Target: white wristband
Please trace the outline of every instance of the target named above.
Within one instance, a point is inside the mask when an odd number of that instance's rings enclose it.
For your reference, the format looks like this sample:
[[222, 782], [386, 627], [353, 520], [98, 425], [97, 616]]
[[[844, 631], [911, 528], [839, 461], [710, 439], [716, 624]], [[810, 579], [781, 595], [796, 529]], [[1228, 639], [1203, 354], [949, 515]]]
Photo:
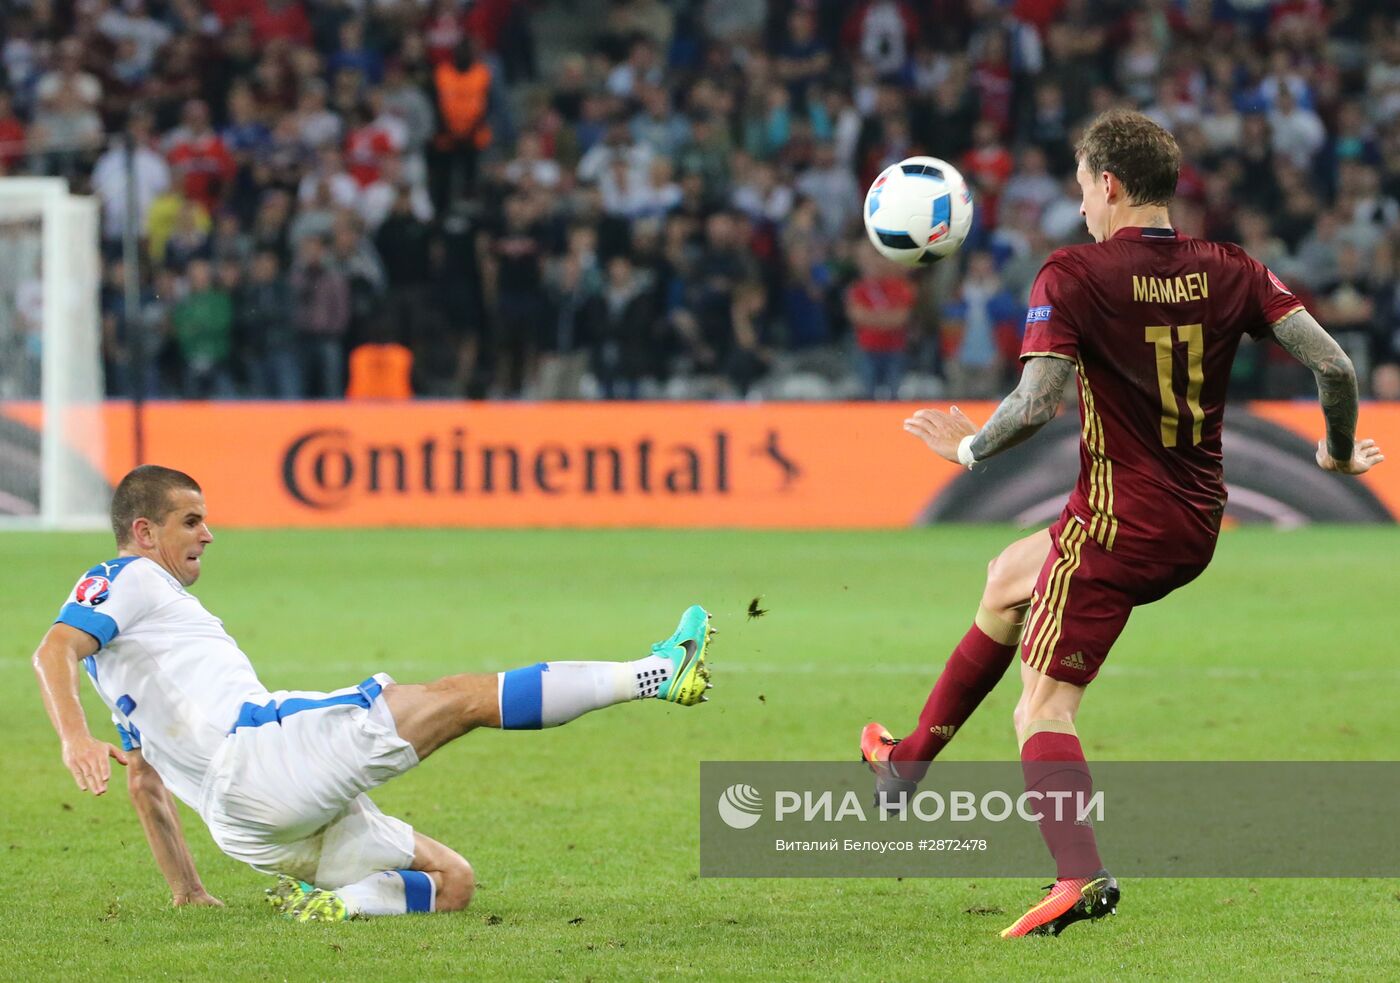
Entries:
[[959, 443], [957, 450], [957, 455], [959, 463], [971, 470], [975, 464], [976, 460], [971, 449], [971, 445], [976, 435], [967, 435]]

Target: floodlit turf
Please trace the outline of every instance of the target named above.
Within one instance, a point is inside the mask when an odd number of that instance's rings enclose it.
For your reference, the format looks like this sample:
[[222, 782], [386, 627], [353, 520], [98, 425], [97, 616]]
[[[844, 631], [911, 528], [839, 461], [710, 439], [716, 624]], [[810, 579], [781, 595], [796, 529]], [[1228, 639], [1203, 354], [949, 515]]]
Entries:
[[[404, 682], [563, 658], [633, 658], [667, 633], [686, 604], [701, 601], [716, 615], [713, 702], [693, 709], [641, 704], [612, 708], [546, 733], [475, 733], [374, 794], [383, 808], [457, 848], [476, 865], [480, 893], [466, 913], [327, 926], [286, 924], [259, 902], [268, 879], [220, 855], [192, 812], [184, 820], [205, 883], [228, 910], [172, 910], [121, 783], [99, 800], [79, 794], [62, 766], [28, 666], [30, 654], [77, 575], [112, 551], [102, 535], [5, 535], [0, 614], [8, 785], [0, 796], [0, 937], [6, 944], [0, 979], [585, 979], [696, 977], [774, 979], [1207, 979], [1394, 978], [1400, 971], [1400, 880], [1127, 880], [1121, 915], [1050, 939], [1003, 942], [995, 934], [1039, 895], [1040, 880], [698, 880], [698, 760], [758, 758], [851, 760], [859, 728], [873, 716], [904, 729], [974, 609], [987, 559], [1016, 534], [1007, 528], [940, 529], [870, 534], [375, 531], [218, 534], [196, 592], [238, 639], [270, 688], [335, 689], [385, 669]], [[1400, 529], [1232, 531], [1203, 579], [1136, 616], [1085, 703], [1079, 726], [1091, 759], [1394, 759], [1400, 746], [1400, 610], [1396, 598]], [[1007, 678], [949, 749], [956, 759], [1013, 759], [1014, 678]], [[87, 685], [84, 700], [97, 734], [112, 731]], [[757, 621], [743, 615], [756, 594], [770, 613]]]

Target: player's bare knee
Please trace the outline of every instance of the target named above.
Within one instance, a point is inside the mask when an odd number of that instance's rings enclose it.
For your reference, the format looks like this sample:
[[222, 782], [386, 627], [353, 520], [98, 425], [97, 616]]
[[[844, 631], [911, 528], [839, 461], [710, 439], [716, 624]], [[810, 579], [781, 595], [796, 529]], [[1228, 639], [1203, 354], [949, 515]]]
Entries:
[[982, 607], [991, 614], [1008, 621], [1018, 620], [1027, 600], [1023, 576], [1019, 576], [1015, 565], [1002, 554], [989, 561], [986, 581], [981, 601]]
[[988, 562], [986, 579], [984, 589], [984, 604], [991, 598], [999, 597], [1005, 591], [1006, 569], [1008, 565], [1000, 554]]
[[445, 677], [428, 684], [429, 691], [440, 695], [450, 703], [464, 732], [482, 726], [499, 726], [499, 709], [497, 695], [497, 680], [495, 674], [466, 673]]
[[475, 892], [474, 872], [469, 862], [458, 855], [452, 853], [452, 860], [444, 865], [443, 869], [438, 872], [441, 879], [437, 894], [435, 909], [441, 912], [459, 911], [468, 907], [472, 900]]

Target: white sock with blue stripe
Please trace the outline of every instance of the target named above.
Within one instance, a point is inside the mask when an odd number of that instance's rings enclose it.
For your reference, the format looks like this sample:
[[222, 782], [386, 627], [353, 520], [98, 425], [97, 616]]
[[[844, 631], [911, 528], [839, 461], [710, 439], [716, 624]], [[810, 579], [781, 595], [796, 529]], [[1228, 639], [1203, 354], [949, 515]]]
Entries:
[[433, 911], [435, 897], [435, 885], [428, 873], [412, 870], [390, 870], [376, 873], [362, 880], [336, 889], [335, 893], [341, 897], [351, 915], [380, 916]]
[[554, 662], [542, 663], [498, 674], [498, 694], [502, 729], [537, 729], [564, 724], [587, 712], [620, 703], [655, 696], [660, 686], [671, 676], [672, 664], [670, 660], [653, 655], [633, 662]]

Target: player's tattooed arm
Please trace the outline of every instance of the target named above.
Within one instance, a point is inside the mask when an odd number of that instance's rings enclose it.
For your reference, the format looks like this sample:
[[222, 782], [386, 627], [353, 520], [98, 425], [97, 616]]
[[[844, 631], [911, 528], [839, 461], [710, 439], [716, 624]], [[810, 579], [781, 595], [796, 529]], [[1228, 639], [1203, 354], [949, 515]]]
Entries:
[[1038, 356], [1028, 359], [1016, 390], [1003, 400], [990, 419], [980, 430], [955, 405], [946, 412], [932, 408], [918, 410], [904, 422], [904, 429], [921, 440], [939, 456], [953, 463], [971, 463], [959, 458], [962, 442], [971, 438], [970, 449], [974, 458], [979, 461], [1005, 450], [1029, 438], [1057, 414], [1065, 385], [1074, 373], [1074, 363], [1062, 358], [1047, 356]]
[[1024, 441], [1053, 419], [1061, 405], [1064, 388], [1075, 373], [1074, 363], [1062, 358], [1047, 356], [1028, 358], [1017, 388], [1004, 399], [992, 416], [976, 435], [970, 447], [974, 457], [980, 461], [999, 453]]
[[1326, 423], [1326, 449], [1334, 461], [1343, 462], [1352, 460], [1358, 412], [1358, 392], [1355, 372], [1350, 359], [1338, 344], [1305, 309], [1298, 309], [1273, 326], [1273, 334], [1278, 343], [1296, 359], [1313, 371], [1318, 385], [1319, 398]]

